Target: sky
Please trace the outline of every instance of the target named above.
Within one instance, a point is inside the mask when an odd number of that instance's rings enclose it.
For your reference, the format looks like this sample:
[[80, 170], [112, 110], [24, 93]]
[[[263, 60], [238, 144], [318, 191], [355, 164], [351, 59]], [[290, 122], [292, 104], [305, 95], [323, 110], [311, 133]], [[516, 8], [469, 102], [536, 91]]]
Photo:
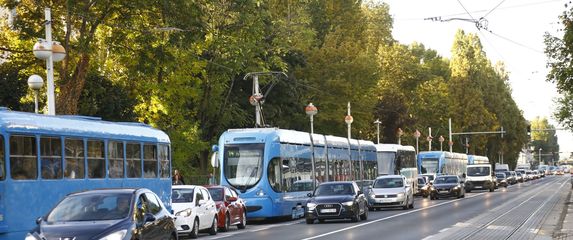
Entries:
[[[504, 62], [509, 73], [513, 97], [518, 106], [523, 112], [525, 119], [531, 120], [538, 116], [547, 118], [553, 126], [560, 127], [558, 123], [552, 116], [556, 108], [554, 102], [558, 94], [554, 84], [546, 81], [546, 76], [549, 71], [546, 67], [547, 58], [544, 53], [544, 36], [546, 32], [559, 37], [557, 30], [563, 26], [558, 21], [558, 16], [566, 9], [564, 5], [570, 1], [558, 0], [382, 0], [390, 6], [390, 13], [394, 19], [393, 30], [393, 35], [395, 39], [404, 44], [410, 44], [414, 42], [422, 43], [426, 48], [434, 49], [443, 57], [450, 58], [450, 52], [454, 37], [458, 29], [462, 29], [467, 33], [473, 33], [478, 34], [487, 56], [492, 63], [500, 61]], [[569, 156], [569, 152], [573, 152], [573, 133], [567, 130], [557, 131], [560, 148], [562, 157]], [[483, 18], [487, 21], [482, 21], [483, 26], [480, 31], [471, 20]], [[424, 20], [433, 17], [441, 17], [442, 21]]]

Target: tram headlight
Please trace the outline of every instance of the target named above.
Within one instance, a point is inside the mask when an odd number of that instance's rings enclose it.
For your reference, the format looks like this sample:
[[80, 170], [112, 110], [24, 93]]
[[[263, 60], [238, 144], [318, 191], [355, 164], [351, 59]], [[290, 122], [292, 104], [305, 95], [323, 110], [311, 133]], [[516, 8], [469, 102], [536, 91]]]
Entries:
[[30, 233], [27, 233], [25, 239], [23, 240], [39, 240], [39, 238], [35, 236], [35, 233], [34, 235]]
[[261, 197], [265, 196], [265, 191], [264, 193], [263, 189], [259, 189], [256, 193], [256, 196]]
[[110, 234], [104, 237], [99, 239], [100, 240], [122, 240], [125, 236], [128, 230], [124, 229], [123, 230], [117, 231]]

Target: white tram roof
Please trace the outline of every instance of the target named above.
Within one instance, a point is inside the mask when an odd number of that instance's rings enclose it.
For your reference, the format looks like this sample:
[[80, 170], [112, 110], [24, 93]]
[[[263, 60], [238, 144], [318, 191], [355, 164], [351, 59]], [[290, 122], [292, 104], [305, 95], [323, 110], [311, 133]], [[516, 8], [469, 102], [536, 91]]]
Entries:
[[4, 107], [0, 107], [0, 129], [2, 132], [21, 133], [58, 134], [70, 136], [76, 136], [100, 138], [128, 138], [132, 137], [147, 138], [154, 141], [169, 143], [170, 141], [168, 135], [162, 131], [143, 123], [133, 122], [113, 122], [101, 120], [101, 118], [85, 116], [67, 115], [46, 115], [16, 111], [12, 111]]
[[378, 152], [396, 152], [399, 150], [414, 151], [415, 153], [415, 148], [412, 146], [407, 145], [391, 144], [375, 144], [376, 150]]
[[[271, 137], [274, 141], [305, 145], [310, 145], [311, 142], [309, 133], [300, 131], [275, 128], [245, 128], [243, 129], [231, 129], [227, 130], [226, 134], [230, 134], [234, 141], [239, 140], [246, 135], [260, 135], [261, 138], [266, 138]], [[348, 144], [349, 142], [347, 138], [329, 135], [313, 134], [313, 140], [315, 145], [320, 145], [324, 146], [326, 141], [331, 146], [343, 148], [348, 148]], [[374, 150], [374, 145], [371, 141], [351, 139], [350, 142], [352, 146], [358, 148], [358, 143], [362, 149], [370, 148], [368, 149]]]

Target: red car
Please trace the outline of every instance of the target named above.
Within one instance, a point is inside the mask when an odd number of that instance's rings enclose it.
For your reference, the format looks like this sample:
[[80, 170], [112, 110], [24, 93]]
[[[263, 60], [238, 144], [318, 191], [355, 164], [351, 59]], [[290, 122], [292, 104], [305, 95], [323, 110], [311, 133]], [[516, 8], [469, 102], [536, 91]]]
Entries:
[[246, 226], [246, 207], [244, 201], [240, 198], [235, 190], [227, 186], [205, 186], [209, 191], [213, 199], [216, 203], [218, 214], [218, 218], [217, 220], [219, 229], [224, 232], [229, 230], [230, 226], [235, 225], [240, 229], [244, 229]]

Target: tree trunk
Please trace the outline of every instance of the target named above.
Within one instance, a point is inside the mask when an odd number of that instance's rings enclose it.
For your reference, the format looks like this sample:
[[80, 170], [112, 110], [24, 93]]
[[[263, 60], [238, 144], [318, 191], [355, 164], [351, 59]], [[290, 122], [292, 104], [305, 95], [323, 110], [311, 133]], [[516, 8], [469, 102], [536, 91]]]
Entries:
[[80, 58], [75, 70], [71, 78], [60, 86], [60, 92], [57, 98], [56, 112], [59, 114], [68, 114], [72, 115], [78, 113], [78, 107], [79, 99], [84, 88], [85, 83], [88, 69], [89, 65], [89, 56], [87, 53], [83, 53]]

